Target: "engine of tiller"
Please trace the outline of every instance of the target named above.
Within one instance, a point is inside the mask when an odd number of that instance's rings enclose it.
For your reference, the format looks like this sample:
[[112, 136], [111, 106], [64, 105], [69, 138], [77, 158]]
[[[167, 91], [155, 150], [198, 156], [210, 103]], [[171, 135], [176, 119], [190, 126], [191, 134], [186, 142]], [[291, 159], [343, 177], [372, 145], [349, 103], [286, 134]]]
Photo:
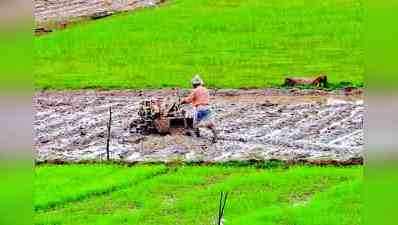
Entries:
[[130, 133], [137, 133], [145, 135], [152, 134], [152, 133], [165, 134], [171, 133], [175, 130], [190, 129], [193, 127], [193, 119], [185, 110], [181, 108], [180, 104], [176, 103], [171, 104], [164, 104], [159, 100], [145, 100], [140, 103], [138, 114], [139, 118], [131, 122], [130, 127]]

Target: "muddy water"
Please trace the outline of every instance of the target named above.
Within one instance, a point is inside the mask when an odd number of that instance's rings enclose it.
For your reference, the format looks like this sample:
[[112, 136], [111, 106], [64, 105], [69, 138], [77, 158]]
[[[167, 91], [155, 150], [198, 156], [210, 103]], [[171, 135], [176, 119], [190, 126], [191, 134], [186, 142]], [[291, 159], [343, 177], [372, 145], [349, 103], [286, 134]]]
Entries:
[[287, 161], [330, 162], [357, 162], [361, 160], [364, 142], [363, 135], [364, 106], [361, 95], [346, 94], [341, 91], [334, 92], [267, 89], [265, 90], [212, 90], [212, 106], [219, 131], [220, 141], [214, 145], [210, 141], [210, 132], [202, 130], [202, 138], [195, 138], [178, 134], [162, 136], [158, 135], [142, 136], [130, 133], [128, 129], [129, 122], [137, 117], [138, 103], [145, 98], [159, 98], [169, 102], [176, 101], [179, 95], [186, 95], [187, 91], [164, 90], [152, 91], [81, 91], [59, 92], [37, 92], [33, 99], [33, 106], [36, 112], [33, 126], [35, 134], [34, 138], [36, 157], [36, 161], [61, 161], [72, 162], [90, 160], [101, 160], [105, 158], [106, 127], [109, 107], [112, 107], [113, 115], [111, 148], [111, 159], [129, 162], [166, 162], [176, 160], [194, 162], [222, 162], [236, 160], [262, 160], [277, 159]]

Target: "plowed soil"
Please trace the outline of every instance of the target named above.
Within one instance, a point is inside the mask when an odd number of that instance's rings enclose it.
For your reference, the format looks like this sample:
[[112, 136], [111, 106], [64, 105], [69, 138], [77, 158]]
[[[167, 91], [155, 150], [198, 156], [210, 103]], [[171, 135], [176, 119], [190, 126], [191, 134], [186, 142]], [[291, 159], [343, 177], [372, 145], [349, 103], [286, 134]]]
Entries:
[[[112, 107], [113, 117], [110, 148], [112, 159], [128, 162], [168, 162], [176, 160], [190, 162], [218, 162], [252, 160], [265, 160], [276, 159], [291, 162], [334, 163], [361, 163], [364, 143], [363, 122], [365, 108], [360, 91], [351, 92], [337, 91], [330, 92], [315, 90], [255, 89], [257, 90], [212, 90], [212, 106], [215, 116], [220, 138], [216, 145], [210, 142], [211, 133], [202, 129], [202, 137], [196, 138], [180, 134], [143, 136], [130, 133], [128, 126], [129, 122], [137, 117], [138, 104], [141, 100], [149, 98], [159, 98], [170, 103], [178, 99], [176, 90], [130, 91], [53, 91], [37, 92], [33, 98], [33, 107], [35, 111], [34, 126], [34, 143], [37, 162], [53, 161], [60, 162], [73, 162], [105, 159], [106, 128], [109, 115], [109, 107]], [[188, 90], [178, 92], [186, 96]]]

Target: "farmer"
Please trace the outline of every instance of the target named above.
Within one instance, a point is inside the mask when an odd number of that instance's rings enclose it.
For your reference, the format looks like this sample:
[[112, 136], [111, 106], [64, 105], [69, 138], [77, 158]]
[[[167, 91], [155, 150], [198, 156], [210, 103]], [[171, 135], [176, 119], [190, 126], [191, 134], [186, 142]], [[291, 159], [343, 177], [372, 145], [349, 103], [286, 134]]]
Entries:
[[213, 115], [209, 107], [209, 92], [204, 86], [203, 80], [201, 79], [199, 75], [195, 75], [191, 81], [193, 89], [189, 96], [183, 99], [180, 104], [190, 103], [194, 108], [193, 125], [194, 131], [197, 137], [200, 137], [199, 127], [204, 127], [210, 129], [213, 134], [212, 141], [213, 143], [217, 142], [217, 134], [214, 123], [212, 119]]

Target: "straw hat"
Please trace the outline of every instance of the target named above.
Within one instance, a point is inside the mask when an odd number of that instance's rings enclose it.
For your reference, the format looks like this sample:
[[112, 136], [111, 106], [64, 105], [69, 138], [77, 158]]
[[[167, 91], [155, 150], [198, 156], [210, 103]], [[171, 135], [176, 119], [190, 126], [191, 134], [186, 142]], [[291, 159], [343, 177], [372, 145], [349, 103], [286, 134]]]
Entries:
[[194, 76], [191, 81], [193, 85], [203, 85], [204, 82], [203, 81], [200, 76], [200, 74], [199, 76], [198, 74]]

